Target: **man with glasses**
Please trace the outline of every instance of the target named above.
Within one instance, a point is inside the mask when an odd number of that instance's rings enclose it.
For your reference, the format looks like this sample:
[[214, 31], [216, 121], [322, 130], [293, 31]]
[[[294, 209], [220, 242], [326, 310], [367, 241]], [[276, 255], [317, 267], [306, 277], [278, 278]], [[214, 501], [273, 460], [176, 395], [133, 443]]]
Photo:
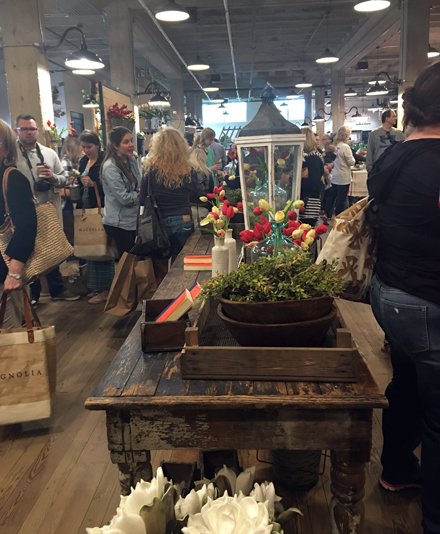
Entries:
[[393, 110], [388, 109], [382, 113], [382, 126], [373, 130], [370, 134], [368, 144], [366, 162], [367, 171], [370, 172], [374, 164], [388, 147], [396, 143], [404, 140], [404, 136], [403, 132], [395, 127], [397, 120], [397, 115]]
[[[52, 202], [57, 211], [58, 216], [62, 225], [61, 199], [60, 194], [55, 190], [67, 185], [68, 181], [65, 176], [63, 167], [56, 152], [49, 148], [42, 145], [37, 142], [39, 131], [36, 121], [31, 115], [24, 114], [17, 117], [15, 131], [18, 138], [18, 169], [28, 178], [34, 195], [40, 203]], [[46, 275], [50, 293], [53, 300], [63, 300], [72, 301], [80, 299], [79, 295], [74, 295], [65, 289], [60, 271], [58, 267]], [[41, 282], [38, 280], [31, 284], [32, 303], [36, 308], [41, 292]]]

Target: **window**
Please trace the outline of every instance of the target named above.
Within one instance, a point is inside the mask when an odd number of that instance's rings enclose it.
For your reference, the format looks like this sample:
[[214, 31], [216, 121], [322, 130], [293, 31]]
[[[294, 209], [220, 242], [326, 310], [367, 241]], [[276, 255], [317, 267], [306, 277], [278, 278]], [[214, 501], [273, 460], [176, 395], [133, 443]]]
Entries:
[[[205, 125], [212, 124], [216, 124], [225, 122], [236, 123], [243, 122], [243, 123], [247, 122], [247, 102], [238, 102], [236, 103], [231, 103], [223, 104], [225, 108], [219, 108], [220, 104], [203, 104], [203, 122]], [[222, 115], [226, 111], [229, 115]]]
[[[297, 98], [295, 99], [287, 99], [283, 101], [279, 100], [274, 102], [276, 106], [281, 112], [284, 117], [288, 120], [293, 122], [298, 121], [303, 122], [305, 113], [305, 103], [304, 98]], [[287, 106], [282, 106], [283, 102], [287, 104]]]
[[73, 112], [71, 112], [71, 120], [75, 123], [71, 126], [75, 129], [78, 136], [84, 129], [84, 117], [83, 113]]

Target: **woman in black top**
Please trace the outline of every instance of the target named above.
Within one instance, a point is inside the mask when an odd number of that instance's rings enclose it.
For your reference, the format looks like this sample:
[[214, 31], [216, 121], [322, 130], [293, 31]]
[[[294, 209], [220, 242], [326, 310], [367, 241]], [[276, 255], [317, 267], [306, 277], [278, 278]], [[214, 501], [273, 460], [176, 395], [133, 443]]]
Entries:
[[[78, 170], [82, 175], [77, 179], [80, 186], [80, 200], [77, 204], [77, 209], [97, 208], [98, 204], [95, 187], [96, 184], [102, 208], [104, 207], [104, 194], [100, 177], [100, 169], [104, 158], [104, 154], [101, 150], [99, 137], [96, 133], [89, 130], [84, 130], [81, 134], [79, 138], [84, 155], [80, 161]], [[99, 304], [105, 302], [115, 274], [115, 265], [114, 260], [100, 261], [89, 261], [87, 263], [87, 286], [90, 290], [89, 296], [89, 304]]]
[[[145, 165], [146, 173], [141, 182], [140, 201], [140, 206], [144, 205], [145, 198], [148, 193], [149, 183], [165, 225], [170, 242], [170, 256], [175, 259], [182, 249], [190, 235], [195, 231], [191, 213], [191, 202], [200, 203], [200, 197], [204, 196], [205, 192], [188, 160], [188, 150], [186, 141], [177, 130], [170, 128], [162, 128], [153, 137], [148, 158]], [[156, 280], [159, 284], [167, 272], [165, 258], [155, 261]]]
[[[424, 534], [438, 534], [440, 530], [440, 266], [440, 98], [440, 64], [435, 64], [420, 75], [412, 88], [406, 90], [403, 96], [404, 124], [415, 126], [415, 131], [405, 141], [387, 149], [373, 167], [368, 182], [369, 191], [377, 203], [379, 222], [377, 263], [370, 296], [373, 311], [389, 342], [394, 376], [386, 391], [389, 407], [383, 414], [384, 445], [381, 459], [383, 468], [380, 484], [386, 489], [393, 491], [421, 485]], [[421, 465], [412, 451], [422, 442]]]
[[[324, 174], [324, 162], [322, 154], [317, 148], [315, 136], [313, 132], [310, 128], [304, 128], [302, 131], [306, 136], [304, 151], [306, 153], [305, 160], [303, 164], [303, 169], [307, 168], [308, 172], [306, 177], [301, 179], [301, 189], [300, 198], [304, 201], [306, 210], [309, 208], [310, 213], [310, 204], [314, 203], [316, 216], [301, 219], [305, 224], [309, 224], [315, 227], [320, 214], [321, 200], [321, 194], [324, 188], [323, 176]], [[313, 202], [309, 202], [312, 198]]]
[[[22, 288], [21, 276], [23, 267], [34, 249], [37, 230], [37, 222], [35, 206], [29, 180], [15, 168], [9, 173], [7, 188], [7, 200], [10, 214], [15, 230], [11, 240], [4, 254], [11, 259], [9, 268], [0, 254], [0, 282], [7, 293], [14, 292], [8, 298], [4, 327], [9, 328], [19, 328], [21, 324], [21, 297], [17, 291]], [[5, 223], [5, 200], [3, 196], [3, 177], [7, 167], [15, 167], [17, 160], [17, 146], [15, 134], [5, 121], [0, 120], [0, 226]]]

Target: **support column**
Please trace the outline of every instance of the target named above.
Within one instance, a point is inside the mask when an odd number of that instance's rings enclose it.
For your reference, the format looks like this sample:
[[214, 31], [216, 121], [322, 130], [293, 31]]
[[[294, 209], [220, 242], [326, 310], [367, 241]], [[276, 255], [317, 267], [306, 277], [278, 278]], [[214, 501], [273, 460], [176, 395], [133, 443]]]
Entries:
[[203, 93], [199, 92], [195, 93], [194, 94], [194, 116], [201, 121], [203, 121]]
[[[315, 89], [315, 93], [316, 109], [319, 114], [325, 118], [325, 114], [322, 110], [326, 111], [325, 110], [325, 91], [324, 87], [320, 87]], [[325, 122], [316, 122], [316, 133], [322, 138], [325, 132]], [[317, 110], [321, 109], [321, 112]]]
[[183, 80], [180, 77], [180, 79], [170, 79], [171, 104], [172, 114], [172, 126], [183, 134], [185, 130], [184, 102]]
[[[413, 86], [415, 81], [418, 76], [428, 65], [429, 32], [430, 0], [403, 0], [402, 4], [401, 13], [400, 52], [400, 61], [399, 78], [402, 82], [399, 87], [399, 97], [401, 96], [407, 87]], [[402, 129], [403, 119], [402, 99], [399, 98], [398, 121], [398, 127]]]
[[344, 95], [345, 91], [345, 73], [341, 71], [332, 70], [331, 101], [332, 125], [332, 132], [336, 133], [339, 128], [345, 123], [345, 99]]
[[111, 85], [132, 96], [134, 92], [134, 63], [132, 22], [129, 10], [122, 7], [119, 1], [115, 0], [108, 4], [106, 8], [109, 40], [110, 64], [111, 74]]
[[51, 82], [47, 58], [42, 48], [43, 38], [40, 28], [37, 0], [15, 0], [11, 2], [7, 0], [0, 0], [0, 17], [3, 35], [3, 46], [11, 122], [13, 126], [17, 116], [24, 113], [34, 116], [40, 129], [38, 140], [41, 144], [46, 145], [45, 126], [48, 120], [54, 121]]
[[308, 118], [312, 119], [312, 90], [310, 89], [305, 89], [303, 93], [304, 94], [305, 102], [305, 117], [310, 117]]

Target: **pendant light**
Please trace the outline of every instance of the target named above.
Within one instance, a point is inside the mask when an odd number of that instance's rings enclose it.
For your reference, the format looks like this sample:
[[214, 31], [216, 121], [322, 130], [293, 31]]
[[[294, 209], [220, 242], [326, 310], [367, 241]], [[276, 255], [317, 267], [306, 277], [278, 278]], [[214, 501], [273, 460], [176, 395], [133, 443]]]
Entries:
[[358, 109], [356, 107], [356, 113], [350, 117], [353, 118], [362, 118], [363, 116], [363, 115], [359, 113]]
[[374, 104], [370, 107], [366, 109], [369, 109], [367, 110], [373, 112], [380, 111], [380, 108]]
[[79, 75], [91, 75], [95, 74], [95, 71], [90, 69], [77, 69], [72, 71], [72, 74]]
[[178, 22], [182, 21], [187, 20], [190, 16], [186, 8], [181, 5], [176, 3], [175, 0], [169, 0], [169, 1], [161, 5], [156, 12], [155, 17], [159, 20], [169, 22]]
[[299, 83], [295, 84], [295, 87], [298, 88], [308, 88], [312, 87], [312, 83], [311, 83], [306, 80], [305, 76], [304, 75], [302, 79]]
[[428, 58], [431, 58], [436, 57], [440, 55], [440, 52], [435, 48], [430, 45], [429, 46], [428, 55], [427, 53]]
[[218, 109], [226, 109], [226, 105], [225, 107], [224, 103], [221, 103], [219, 107], [218, 105]]
[[92, 98], [87, 98], [82, 105], [83, 108], [99, 108], [99, 105], [97, 101]]
[[203, 91], [206, 92], [215, 92], [219, 91], [219, 88], [214, 86], [210, 86], [206, 87], [203, 87]]
[[190, 117], [192, 116], [187, 116], [185, 120], [185, 126], [196, 126], [196, 125], [195, 121]]
[[166, 98], [159, 93], [161, 92], [156, 92], [156, 93], [148, 102], [149, 106], [158, 107], [170, 107], [170, 103], [169, 101], [165, 99]]
[[316, 115], [313, 119], [313, 122], [324, 122], [325, 118], [320, 115], [318, 111]]
[[391, 5], [389, 0], [365, 0], [355, 5], [354, 8], [356, 11], [365, 12], [372, 12], [382, 10], [387, 8]]
[[286, 107], [289, 105], [285, 102], [284, 102], [279, 106], [282, 107]]
[[224, 98], [223, 98], [219, 95], [218, 94], [215, 98], [211, 99], [211, 102], [214, 103], [218, 103], [222, 104], [224, 102]]
[[381, 85], [384, 85], [386, 82], [386, 80], [378, 79], [380, 80], [373, 79], [367, 82], [369, 83], [367, 84], [371, 85], [375, 85], [377, 83]]
[[335, 54], [331, 52], [328, 46], [329, 22], [328, 24], [329, 11], [324, 15], [326, 15], [327, 23], [327, 46], [324, 52], [320, 57], [316, 59], [316, 63], [323, 64], [334, 63], [339, 61], [339, 57], [335, 55]]
[[350, 87], [349, 89], [345, 91], [344, 96], [346, 97], [357, 96], [357, 92], [353, 89]]
[[377, 81], [376, 84], [367, 91], [366, 94], [368, 96], [378, 96], [385, 95], [389, 93], [388, 89], [383, 85], [381, 86]]
[[229, 115], [229, 114], [226, 110], [225, 112], [224, 110], [223, 115]]
[[199, 40], [198, 27], [198, 23], [199, 21], [197, 19], [197, 55], [194, 61], [188, 64], [187, 68], [192, 71], [199, 71], [206, 70], [210, 68], [210, 65], [203, 61], [200, 56], [199, 53]]
[[298, 97], [299, 96], [297, 92], [296, 92], [293, 88], [287, 96], [286, 94], [286, 98], [289, 99], [293, 99]]
[[398, 96], [394, 96], [396, 97], [392, 97], [390, 100], [390, 104], [398, 104], [399, 100], [398, 102]]

